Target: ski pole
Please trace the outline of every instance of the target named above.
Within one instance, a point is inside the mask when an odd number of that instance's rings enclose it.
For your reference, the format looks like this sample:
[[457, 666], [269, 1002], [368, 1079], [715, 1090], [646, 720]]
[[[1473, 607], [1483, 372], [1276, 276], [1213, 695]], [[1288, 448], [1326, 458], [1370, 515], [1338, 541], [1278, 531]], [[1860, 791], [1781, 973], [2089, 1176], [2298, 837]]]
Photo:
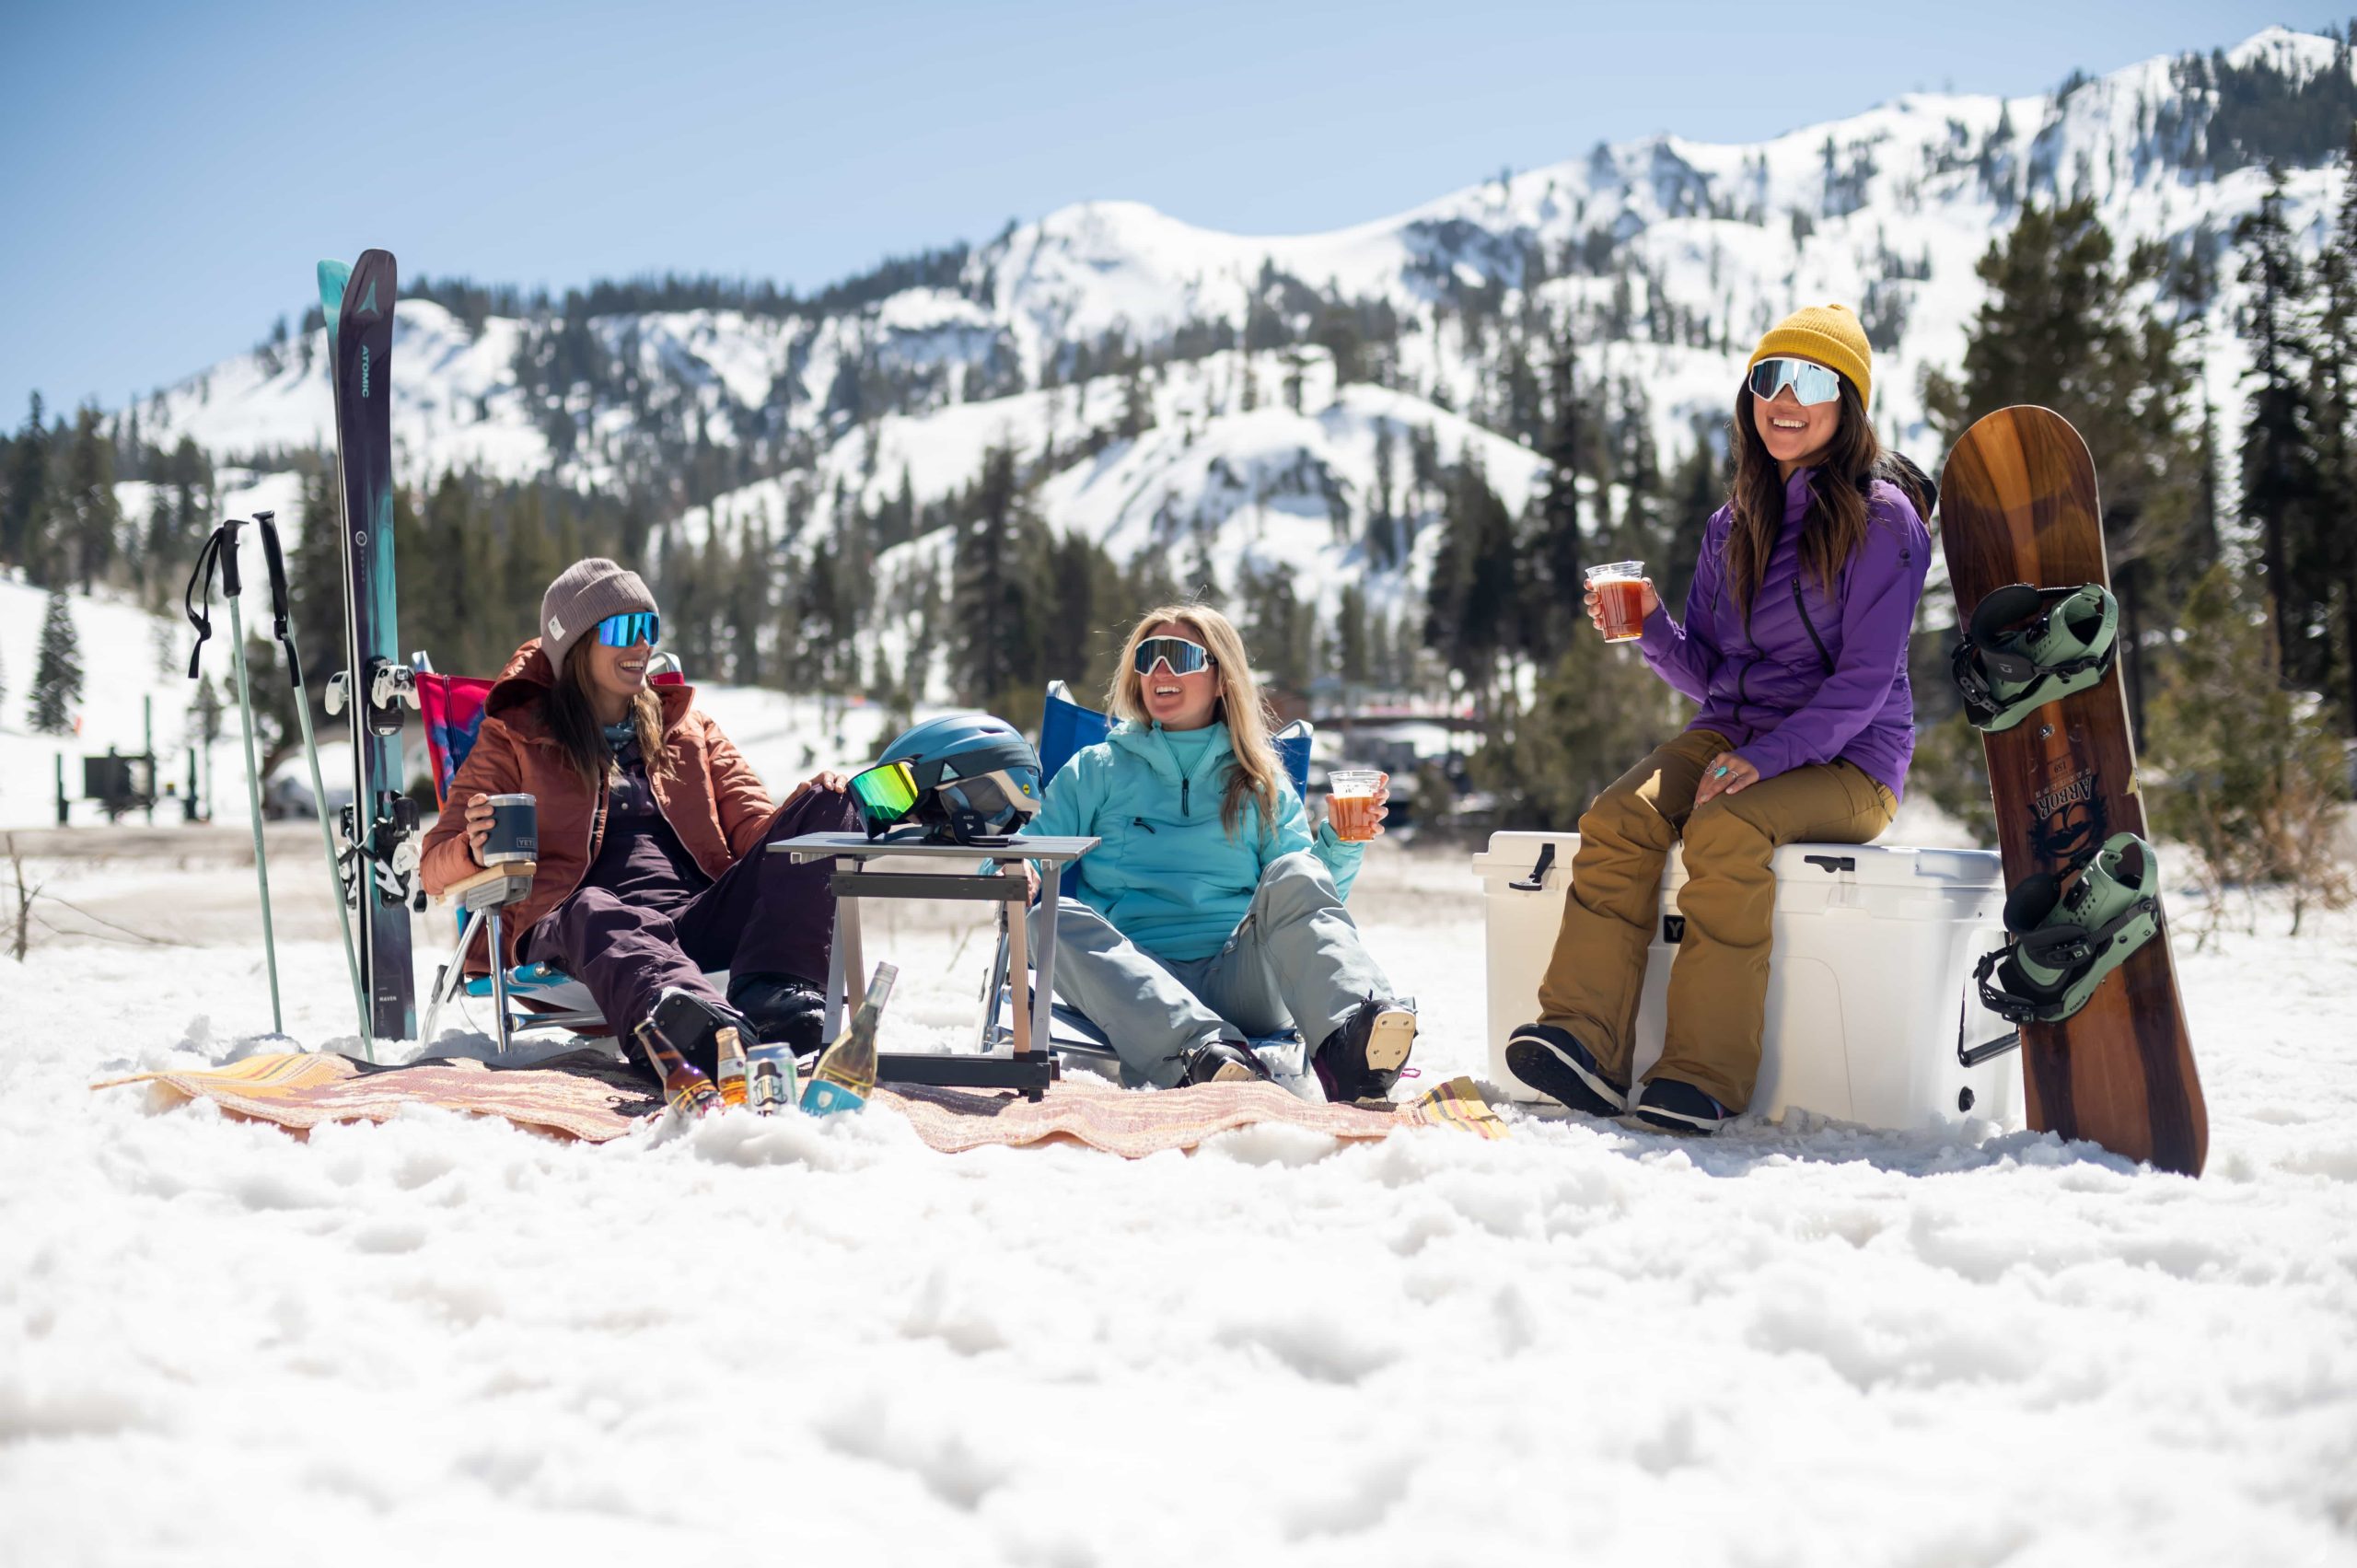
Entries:
[[241, 714], [243, 755], [245, 759], [274, 1033], [284, 1035], [264, 843], [258, 761], [253, 749], [253, 726], [249, 678], [243, 645], [236, 530], [245, 523], [243, 519], [228, 519], [215, 531], [201, 552], [184, 599], [184, 609], [200, 634], [192, 655], [191, 678], [196, 678], [203, 645], [211, 633], [209, 615], [196, 610], [190, 602], [200, 581], [204, 584], [208, 611], [212, 570], [217, 564], [228, 607], [233, 641], [231, 650]]
[[335, 847], [301, 662], [290, 623], [289, 599], [282, 549], [272, 510], [257, 511], [254, 522], [262, 539], [271, 588], [273, 634], [286, 655], [331, 880], [331, 893], [338, 914], [364, 1057], [374, 1062], [371, 1022], [360, 973], [349, 909], [344, 899], [340, 860]]

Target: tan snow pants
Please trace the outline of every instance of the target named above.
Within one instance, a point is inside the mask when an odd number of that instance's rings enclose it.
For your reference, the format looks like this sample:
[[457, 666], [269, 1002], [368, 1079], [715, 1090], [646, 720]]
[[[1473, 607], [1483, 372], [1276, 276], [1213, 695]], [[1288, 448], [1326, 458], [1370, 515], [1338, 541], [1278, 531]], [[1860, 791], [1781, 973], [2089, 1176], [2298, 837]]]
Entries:
[[1775, 883], [1770, 862], [1775, 847], [1790, 842], [1865, 843], [1887, 828], [1897, 807], [1890, 790], [1848, 761], [1803, 766], [1693, 807], [1703, 769], [1730, 744], [1716, 733], [1695, 729], [1661, 747], [1599, 795], [1579, 821], [1580, 842], [1557, 942], [1538, 994], [1541, 1021], [1569, 1030], [1593, 1051], [1607, 1076], [1625, 1089], [1631, 1075], [1635, 1021], [1667, 852], [1681, 836], [1688, 878], [1677, 900], [1685, 923], [1669, 983], [1664, 1053], [1648, 1075], [1691, 1083], [1738, 1113], [1749, 1104], [1760, 1059]]

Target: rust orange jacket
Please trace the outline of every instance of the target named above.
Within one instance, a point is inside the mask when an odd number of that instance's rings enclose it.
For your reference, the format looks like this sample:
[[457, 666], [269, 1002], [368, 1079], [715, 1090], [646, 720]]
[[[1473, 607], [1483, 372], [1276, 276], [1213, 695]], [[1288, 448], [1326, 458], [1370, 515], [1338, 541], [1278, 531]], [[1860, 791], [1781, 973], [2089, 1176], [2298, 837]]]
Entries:
[[[567, 761], [544, 718], [543, 698], [554, 682], [552, 668], [536, 638], [517, 650], [488, 695], [475, 744], [456, 773], [442, 811], [424, 839], [419, 875], [426, 890], [435, 894], [480, 871], [470, 852], [464, 827], [466, 802], [472, 794], [529, 793], [537, 797], [540, 857], [530, 893], [505, 920], [505, 963], [514, 964], [520, 935], [576, 889], [599, 854], [607, 803], [603, 781], [593, 793]], [[693, 709], [693, 687], [669, 684], [654, 688], [662, 704], [665, 748], [674, 766], [672, 778], [650, 780], [657, 807], [700, 867], [714, 879], [761, 840], [776, 808], [759, 775], [708, 716]], [[488, 972], [480, 943], [466, 956], [469, 973]]]

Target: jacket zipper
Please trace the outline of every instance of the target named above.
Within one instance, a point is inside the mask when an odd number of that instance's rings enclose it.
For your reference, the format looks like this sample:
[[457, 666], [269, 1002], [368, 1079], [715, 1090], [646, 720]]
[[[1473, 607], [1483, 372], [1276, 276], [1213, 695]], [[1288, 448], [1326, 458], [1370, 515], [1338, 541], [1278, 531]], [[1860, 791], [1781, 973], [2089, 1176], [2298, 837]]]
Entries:
[[1156, 833], [1156, 830], [1142, 817], [1133, 817], [1132, 821], [1133, 825], [1145, 830], [1150, 833]]
[[[1181, 772], [1181, 818], [1190, 817], [1190, 797], [1191, 773], [1184, 765], [1178, 764], [1177, 749], [1168, 742], [1167, 733], [1158, 730], [1162, 735], [1166, 749]], [[1205, 747], [1204, 755], [1209, 756], [1209, 748]]]
[[1796, 610], [1800, 619], [1817, 652], [1826, 675], [1829, 677], [1834, 673], [1835, 664], [1824, 641], [1819, 633], [1806, 610], [1801, 585], [1799, 569], [1796, 563], [1793, 585], [1793, 594]]

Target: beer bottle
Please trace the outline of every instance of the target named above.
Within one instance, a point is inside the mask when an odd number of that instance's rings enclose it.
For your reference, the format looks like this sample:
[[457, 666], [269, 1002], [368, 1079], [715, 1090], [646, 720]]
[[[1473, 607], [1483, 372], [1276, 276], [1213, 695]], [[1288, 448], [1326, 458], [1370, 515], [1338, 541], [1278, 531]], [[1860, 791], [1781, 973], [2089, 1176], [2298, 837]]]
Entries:
[[823, 1115], [860, 1109], [873, 1091], [877, 1081], [877, 1062], [875, 1040], [878, 1020], [898, 973], [895, 966], [879, 962], [862, 1002], [845, 1030], [821, 1055], [801, 1098], [801, 1109], [811, 1115]]
[[722, 1026], [715, 1031], [714, 1040], [717, 1056], [718, 1092], [724, 1106], [742, 1108], [748, 1104], [748, 1057], [737, 1029], [732, 1026]]
[[701, 1117], [721, 1108], [722, 1100], [711, 1081], [691, 1063], [663, 1036], [649, 1021], [640, 1025], [635, 1032], [656, 1074], [662, 1083], [666, 1101], [685, 1117]]

